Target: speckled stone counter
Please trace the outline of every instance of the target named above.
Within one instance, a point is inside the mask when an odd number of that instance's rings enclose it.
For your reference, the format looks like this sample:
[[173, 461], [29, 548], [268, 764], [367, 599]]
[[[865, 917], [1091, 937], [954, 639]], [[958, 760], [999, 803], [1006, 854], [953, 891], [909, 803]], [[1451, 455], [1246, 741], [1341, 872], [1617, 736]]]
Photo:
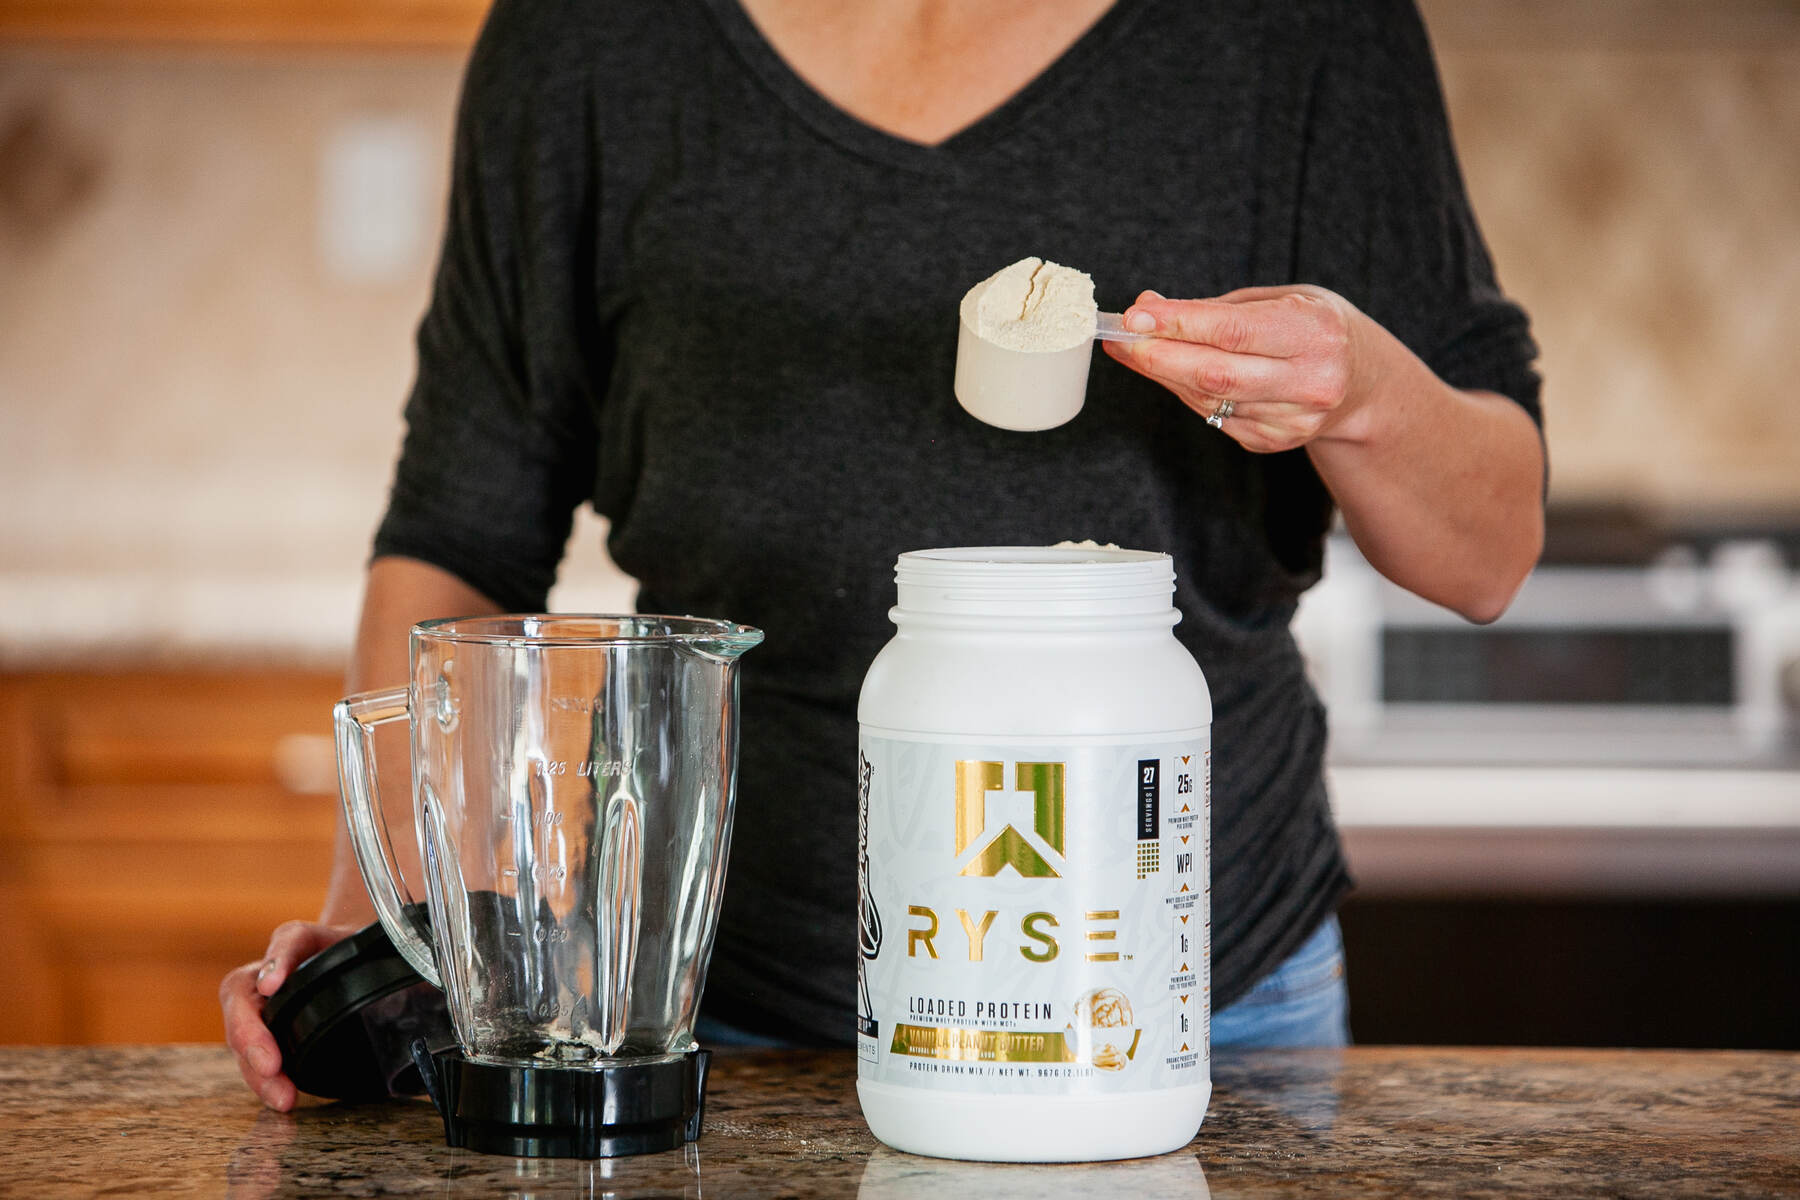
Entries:
[[858, 1115], [851, 1053], [725, 1053], [716, 1058], [703, 1138], [680, 1152], [599, 1162], [497, 1158], [444, 1148], [436, 1115], [424, 1101], [354, 1106], [308, 1102], [291, 1115], [263, 1111], [241, 1085], [225, 1050], [192, 1046], [141, 1048], [0, 1048], [0, 1197], [72, 1196], [771, 1197], [1016, 1197], [1058, 1195], [1158, 1197], [1411, 1196], [1435, 1197], [1800, 1196], [1800, 1054], [1394, 1049], [1235, 1053], [1215, 1061], [1216, 1093], [1200, 1136], [1181, 1153], [1123, 1163], [1047, 1167], [945, 1162], [899, 1154], [875, 1143]]

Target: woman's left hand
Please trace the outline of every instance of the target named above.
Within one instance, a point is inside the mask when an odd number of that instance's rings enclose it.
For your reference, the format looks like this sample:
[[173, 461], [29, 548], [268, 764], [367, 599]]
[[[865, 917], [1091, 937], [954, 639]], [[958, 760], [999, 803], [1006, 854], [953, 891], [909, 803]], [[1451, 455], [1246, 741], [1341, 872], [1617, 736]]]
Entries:
[[1346, 299], [1326, 289], [1309, 285], [1243, 288], [1210, 300], [1171, 300], [1146, 290], [1124, 315], [1126, 328], [1158, 336], [1135, 342], [1105, 341], [1105, 351], [1128, 367], [1166, 386], [1199, 415], [1211, 418], [1230, 402], [1219, 428], [1249, 450], [1266, 453], [1296, 448], [1341, 432], [1368, 392], [1367, 379], [1382, 341], [1373, 322]]
[[1210, 300], [1170, 300], [1146, 291], [1124, 315], [1126, 328], [1157, 334], [1135, 342], [1106, 341], [1108, 354], [1168, 388], [1197, 413], [1250, 451], [1265, 453], [1304, 448], [1365, 558], [1393, 582], [1478, 622], [1491, 621], [1503, 611], [1537, 558], [1543, 541], [1543, 446], [1528, 409], [1493, 391], [1457, 389], [1440, 379], [1397, 338], [1341, 296], [1318, 286], [1244, 288]]

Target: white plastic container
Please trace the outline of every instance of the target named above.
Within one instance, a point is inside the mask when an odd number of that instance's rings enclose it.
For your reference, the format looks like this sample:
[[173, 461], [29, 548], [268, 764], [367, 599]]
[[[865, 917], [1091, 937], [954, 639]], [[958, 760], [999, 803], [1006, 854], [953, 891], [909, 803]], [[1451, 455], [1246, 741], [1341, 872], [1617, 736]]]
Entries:
[[1084, 1161], [1160, 1154], [1184, 1146], [1199, 1129], [1210, 1094], [1209, 1015], [1210, 696], [1200, 668], [1173, 636], [1172, 561], [1165, 555], [1120, 550], [981, 548], [920, 551], [899, 557], [895, 635], [865, 677], [860, 703], [860, 824], [859, 1099], [873, 1134], [895, 1149], [941, 1157], [1006, 1161]]

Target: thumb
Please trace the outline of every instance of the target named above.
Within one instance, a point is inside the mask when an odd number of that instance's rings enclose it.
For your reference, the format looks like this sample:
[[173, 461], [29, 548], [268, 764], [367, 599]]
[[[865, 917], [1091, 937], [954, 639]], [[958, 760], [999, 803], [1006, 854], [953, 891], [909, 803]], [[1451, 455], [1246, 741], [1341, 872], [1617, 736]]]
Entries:
[[258, 968], [255, 986], [258, 993], [266, 997], [274, 994], [285, 982], [296, 966], [328, 946], [340, 940], [351, 931], [312, 922], [290, 921], [277, 928], [273, 933], [263, 961]]
[[1170, 300], [1152, 292], [1144, 292], [1123, 316], [1124, 327], [1135, 332], [1153, 333], [1167, 338], [1212, 346], [1235, 353], [1256, 351], [1256, 325], [1243, 305], [1224, 300]]

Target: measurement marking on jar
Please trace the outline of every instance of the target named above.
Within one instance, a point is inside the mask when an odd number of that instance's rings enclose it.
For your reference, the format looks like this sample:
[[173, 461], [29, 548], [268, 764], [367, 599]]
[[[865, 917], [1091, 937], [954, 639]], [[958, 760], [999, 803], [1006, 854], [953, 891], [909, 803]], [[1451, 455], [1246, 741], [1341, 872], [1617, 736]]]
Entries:
[[[533, 865], [527, 874], [534, 882], [561, 882], [567, 879], [568, 869], [563, 866], [553, 866]], [[500, 875], [504, 878], [517, 878], [520, 874], [517, 868], [501, 868]]]

